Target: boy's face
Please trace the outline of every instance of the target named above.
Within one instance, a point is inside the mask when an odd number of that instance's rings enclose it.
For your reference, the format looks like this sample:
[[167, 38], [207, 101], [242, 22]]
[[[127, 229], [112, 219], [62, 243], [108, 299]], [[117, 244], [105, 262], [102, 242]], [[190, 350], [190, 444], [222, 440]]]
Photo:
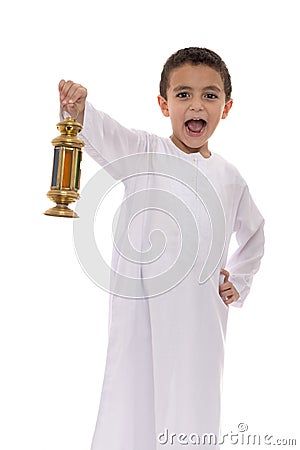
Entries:
[[226, 118], [232, 105], [232, 99], [225, 104], [225, 97], [224, 84], [219, 73], [214, 69], [205, 65], [196, 65], [186, 64], [173, 70], [170, 75], [169, 86], [167, 93], [167, 100], [160, 96], [158, 98], [159, 104], [162, 112], [166, 117], [170, 117], [173, 131], [171, 138], [174, 144], [179, 148], [187, 153], [196, 152], [200, 152], [203, 156], [208, 157], [210, 153], [208, 149], [208, 141], [215, 130], [220, 120]]

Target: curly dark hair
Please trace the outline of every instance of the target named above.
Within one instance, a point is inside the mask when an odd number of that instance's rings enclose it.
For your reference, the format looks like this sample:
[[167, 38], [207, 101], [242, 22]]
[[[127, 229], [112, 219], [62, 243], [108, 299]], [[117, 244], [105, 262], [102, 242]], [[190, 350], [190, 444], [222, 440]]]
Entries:
[[170, 75], [173, 70], [185, 64], [199, 65], [202, 64], [210, 67], [214, 69], [219, 73], [224, 84], [226, 102], [230, 101], [232, 88], [230, 75], [226, 65], [219, 55], [212, 51], [206, 48], [192, 47], [181, 49], [169, 57], [164, 66], [161, 75], [160, 86], [160, 95], [167, 100], [167, 92], [169, 85]]

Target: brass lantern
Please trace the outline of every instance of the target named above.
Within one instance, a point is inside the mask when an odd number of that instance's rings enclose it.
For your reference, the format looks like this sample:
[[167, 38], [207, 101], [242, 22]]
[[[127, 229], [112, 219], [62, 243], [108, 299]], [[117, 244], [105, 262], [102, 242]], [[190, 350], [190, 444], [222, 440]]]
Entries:
[[62, 112], [63, 121], [57, 124], [60, 135], [51, 141], [54, 147], [54, 154], [52, 176], [50, 189], [46, 195], [57, 205], [47, 210], [44, 214], [52, 216], [78, 218], [78, 214], [67, 206], [79, 199], [80, 177], [81, 173], [80, 169], [80, 165], [82, 157], [82, 149], [84, 142], [76, 136], [82, 129], [82, 125], [77, 122], [78, 114], [78, 109], [76, 117], [64, 117]]

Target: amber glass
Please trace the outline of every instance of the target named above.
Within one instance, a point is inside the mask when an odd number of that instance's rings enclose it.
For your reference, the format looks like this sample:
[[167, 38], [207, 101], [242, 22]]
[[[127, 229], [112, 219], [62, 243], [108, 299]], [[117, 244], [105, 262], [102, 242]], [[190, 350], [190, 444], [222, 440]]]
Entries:
[[64, 165], [63, 170], [62, 183], [62, 187], [65, 188], [69, 188], [70, 186], [71, 179], [72, 161], [73, 150], [67, 150], [66, 148], [65, 152]]

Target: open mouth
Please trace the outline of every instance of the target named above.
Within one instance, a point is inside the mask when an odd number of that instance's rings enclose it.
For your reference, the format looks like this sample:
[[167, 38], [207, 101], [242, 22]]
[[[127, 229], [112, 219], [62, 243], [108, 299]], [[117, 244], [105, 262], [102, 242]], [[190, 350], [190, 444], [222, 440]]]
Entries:
[[205, 128], [207, 124], [207, 123], [205, 120], [201, 119], [190, 119], [185, 122], [185, 125], [186, 131], [189, 136], [196, 137], [200, 136]]

